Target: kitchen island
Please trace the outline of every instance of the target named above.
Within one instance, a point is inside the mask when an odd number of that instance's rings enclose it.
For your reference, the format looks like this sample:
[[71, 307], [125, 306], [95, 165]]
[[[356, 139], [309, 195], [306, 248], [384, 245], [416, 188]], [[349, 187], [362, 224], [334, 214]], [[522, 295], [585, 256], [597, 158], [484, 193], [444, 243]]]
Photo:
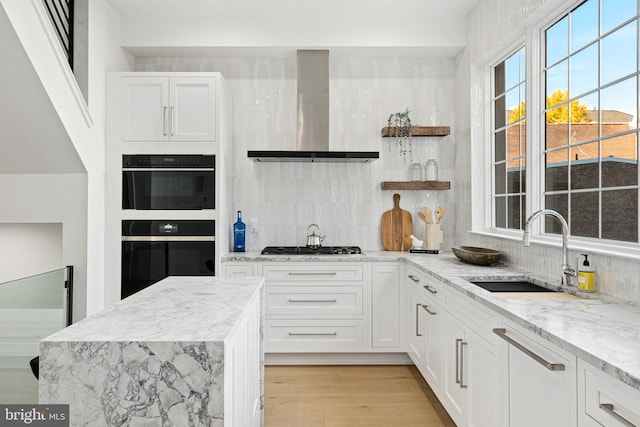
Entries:
[[232, 278], [208, 277], [169, 277], [106, 309], [44, 339], [40, 344], [40, 367], [39, 402], [45, 404], [69, 404], [71, 426], [128, 425], [188, 425], [201, 426], [260, 425], [262, 421], [263, 355], [261, 340], [263, 290], [264, 279], [256, 277]]

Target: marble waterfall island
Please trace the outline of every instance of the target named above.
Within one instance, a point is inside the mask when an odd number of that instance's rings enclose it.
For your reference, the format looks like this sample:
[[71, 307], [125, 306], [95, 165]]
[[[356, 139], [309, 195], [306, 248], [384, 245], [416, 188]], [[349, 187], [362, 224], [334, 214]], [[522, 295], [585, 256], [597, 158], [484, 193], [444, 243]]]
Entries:
[[42, 340], [40, 346], [39, 401], [44, 404], [69, 404], [71, 426], [232, 426], [260, 426], [262, 419], [263, 355], [261, 333], [264, 279], [256, 277], [229, 278], [223, 277], [169, 277], [104, 310]]

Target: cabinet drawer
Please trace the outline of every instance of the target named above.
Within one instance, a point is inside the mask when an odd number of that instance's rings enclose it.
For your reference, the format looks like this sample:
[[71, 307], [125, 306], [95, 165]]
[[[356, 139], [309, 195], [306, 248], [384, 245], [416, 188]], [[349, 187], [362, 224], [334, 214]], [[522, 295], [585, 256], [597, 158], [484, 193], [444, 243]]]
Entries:
[[486, 341], [486, 345], [492, 348], [495, 345], [497, 337], [491, 330], [498, 326], [499, 322], [493, 314], [487, 309], [483, 307], [478, 303], [454, 290], [448, 289], [444, 294], [444, 305], [447, 311], [463, 323]]
[[235, 277], [254, 276], [254, 268], [253, 264], [247, 263], [232, 264], [226, 263], [224, 266], [225, 276], [230, 277]]
[[285, 265], [268, 265], [263, 267], [263, 274], [267, 282], [333, 282], [356, 281], [361, 282], [363, 279], [363, 267], [360, 265], [347, 265], [339, 264], [325, 265], [317, 263], [293, 265], [289, 264]]
[[356, 286], [333, 287], [319, 286], [299, 287], [287, 286], [266, 286], [266, 315], [285, 314], [306, 314], [310, 315], [323, 314], [362, 314], [363, 310], [362, 293], [362, 286]]
[[266, 320], [265, 325], [265, 352], [330, 352], [357, 351], [362, 350], [364, 342], [363, 322], [359, 320]]
[[428, 277], [426, 274], [419, 271], [414, 268], [410, 267], [407, 271], [407, 283], [411, 286], [415, 288], [419, 288], [423, 290], [431, 297], [436, 300], [438, 299], [441, 294], [441, 290], [442, 284], [436, 280]]
[[584, 413], [602, 426], [640, 426], [640, 391], [633, 388], [613, 378], [585, 362], [580, 361], [580, 380], [584, 382]]

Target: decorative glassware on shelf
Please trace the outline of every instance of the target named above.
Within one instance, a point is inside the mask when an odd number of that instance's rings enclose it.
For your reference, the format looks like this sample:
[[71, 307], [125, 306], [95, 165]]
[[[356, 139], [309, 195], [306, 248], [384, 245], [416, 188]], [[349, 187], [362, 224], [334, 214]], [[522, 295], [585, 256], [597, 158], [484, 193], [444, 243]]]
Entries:
[[438, 167], [437, 163], [435, 159], [430, 159], [426, 162], [425, 169], [426, 181], [437, 181], [438, 179]]
[[419, 163], [412, 163], [409, 169], [410, 173], [410, 180], [413, 181], [423, 181], [423, 169], [421, 164]]

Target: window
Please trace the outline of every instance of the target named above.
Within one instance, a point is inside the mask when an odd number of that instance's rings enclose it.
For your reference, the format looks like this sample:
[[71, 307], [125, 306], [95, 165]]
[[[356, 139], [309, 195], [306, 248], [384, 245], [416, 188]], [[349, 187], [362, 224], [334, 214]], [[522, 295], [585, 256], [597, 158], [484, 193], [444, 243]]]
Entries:
[[526, 111], [525, 80], [525, 47], [521, 49], [493, 68], [493, 144], [493, 225], [498, 228], [513, 229], [522, 229], [524, 222], [526, 197], [525, 174], [526, 136], [525, 119]]
[[[559, 211], [568, 220], [571, 235], [638, 243], [638, 7], [636, 1], [614, 0], [587, 0], [545, 30], [544, 81], [546, 103], [544, 107], [544, 207]], [[555, 233], [561, 232], [558, 223], [548, 218], [545, 224], [545, 231]]]

